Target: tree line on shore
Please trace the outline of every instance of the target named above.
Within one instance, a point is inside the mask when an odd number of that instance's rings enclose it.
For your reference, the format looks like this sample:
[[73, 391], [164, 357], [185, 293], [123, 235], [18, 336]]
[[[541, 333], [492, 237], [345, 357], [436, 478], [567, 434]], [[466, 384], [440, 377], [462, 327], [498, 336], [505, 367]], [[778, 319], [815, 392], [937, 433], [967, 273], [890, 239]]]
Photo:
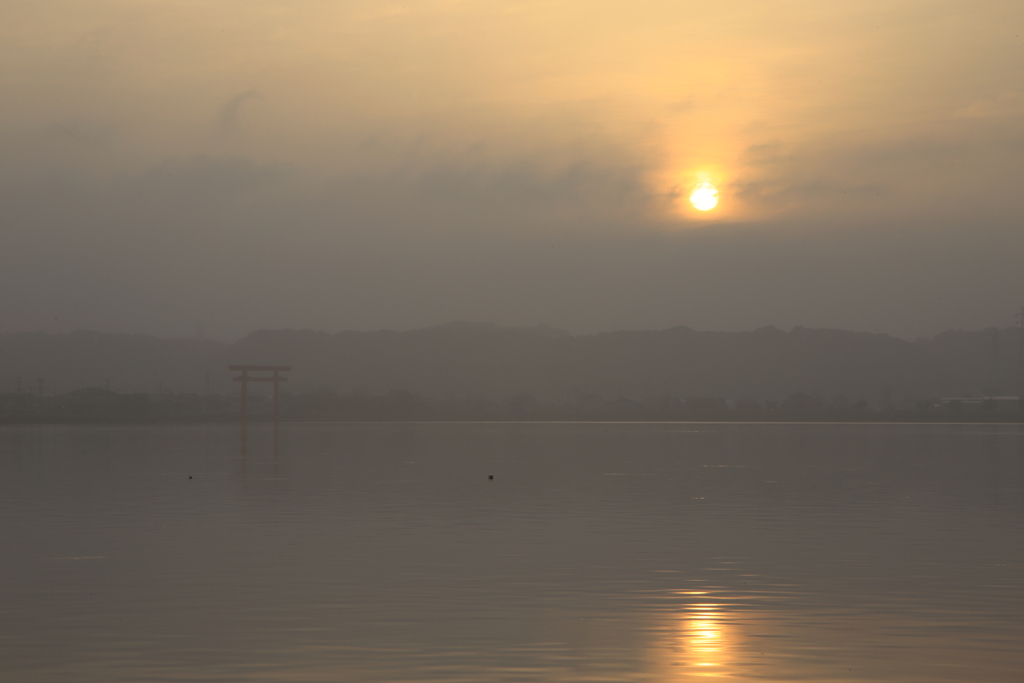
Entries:
[[[667, 394], [638, 401], [623, 397], [609, 398], [591, 393], [578, 393], [560, 401], [544, 401], [527, 392], [498, 400], [479, 395], [430, 398], [401, 389], [380, 394], [358, 391], [344, 394], [328, 391], [281, 394], [281, 416], [284, 421], [418, 421], [485, 420], [706, 421], [1020, 421], [1024, 415], [1018, 404], [1006, 405], [991, 401], [977, 402], [973, 407], [924, 399], [911, 404], [874, 406], [865, 401], [838, 396], [831, 398], [797, 392], [781, 401], [711, 397], [676, 397]], [[4, 423], [84, 423], [231, 422], [239, 420], [239, 395], [210, 394], [122, 394], [95, 386], [66, 394], [40, 396], [27, 393], [0, 394], [0, 420]], [[247, 419], [255, 422], [271, 420], [274, 411], [268, 396], [257, 394], [248, 396]]]
[[[806, 419], [856, 419], [862, 415], [972, 413], [1005, 415], [1023, 376], [1020, 329], [1014, 328], [947, 332], [911, 342], [882, 334], [796, 327], [789, 331], [768, 327], [748, 332], [705, 332], [685, 328], [575, 335], [548, 327], [506, 328], [484, 323], [458, 323], [417, 330], [325, 333], [311, 330], [268, 330], [255, 332], [234, 343], [88, 332], [0, 334], [0, 391], [0, 419], [85, 420], [90, 415], [120, 415], [135, 420], [230, 419], [237, 390], [229, 364], [289, 365], [285, 413], [292, 419], [394, 419], [398, 416], [461, 419], [529, 419], [663, 419]], [[103, 390], [113, 390], [120, 398], [103, 397]], [[993, 397], [994, 405], [978, 397]]]

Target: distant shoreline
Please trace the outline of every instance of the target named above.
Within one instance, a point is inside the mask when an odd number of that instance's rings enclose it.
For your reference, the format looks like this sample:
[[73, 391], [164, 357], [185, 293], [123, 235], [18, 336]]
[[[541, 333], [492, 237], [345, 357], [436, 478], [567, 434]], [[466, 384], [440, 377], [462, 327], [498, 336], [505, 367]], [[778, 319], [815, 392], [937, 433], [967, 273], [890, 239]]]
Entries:
[[[1005, 415], [993, 416], [972, 415], [934, 416], [897, 414], [890, 416], [878, 415], [844, 419], [832, 417], [810, 418], [781, 417], [777, 419], [751, 418], [724, 419], [625, 417], [588, 418], [584, 417], [518, 418], [487, 417], [475, 418], [449, 416], [441, 417], [416, 417], [329, 419], [282, 419], [282, 425], [321, 424], [614, 424], [850, 424], [950, 424], [1024, 424], [1024, 416]], [[51, 420], [0, 420], [0, 427], [19, 426], [69, 426], [82, 425], [139, 426], [178, 425], [239, 425], [239, 419], [211, 418], [132, 420], [100, 419]], [[273, 420], [261, 419], [249, 419], [247, 424], [252, 427], [271, 425]]]

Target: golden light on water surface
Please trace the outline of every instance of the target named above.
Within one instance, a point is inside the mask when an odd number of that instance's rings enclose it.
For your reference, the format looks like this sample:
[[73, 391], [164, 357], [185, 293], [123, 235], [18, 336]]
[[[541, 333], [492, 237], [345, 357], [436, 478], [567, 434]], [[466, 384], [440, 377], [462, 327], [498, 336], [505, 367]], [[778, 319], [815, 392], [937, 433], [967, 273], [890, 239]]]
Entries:
[[689, 613], [681, 626], [680, 638], [690, 665], [698, 667], [719, 667], [723, 662], [724, 632], [718, 605], [710, 604], [696, 604], [689, 607]]
[[696, 598], [701, 601], [685, 605], [672, 619], [666, 650], [660, 659], [657, 674], [664, 681], [681, 682], [691, 680], [713, 678], [728, 678], [734, 676], [739, 635], [727, 615], [725, 604], [709, 601], [710, 595], [703, 591], [680, 591], [679, 594]]

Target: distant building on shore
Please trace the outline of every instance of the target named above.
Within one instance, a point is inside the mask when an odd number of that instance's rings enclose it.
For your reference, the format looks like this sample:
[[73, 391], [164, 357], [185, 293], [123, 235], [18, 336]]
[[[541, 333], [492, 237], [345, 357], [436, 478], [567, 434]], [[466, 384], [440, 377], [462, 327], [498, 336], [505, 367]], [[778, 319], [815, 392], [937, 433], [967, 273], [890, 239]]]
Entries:
[[1019, 396], [984, 396], [982, 397], [960, 397], [942, 398], [938, 400], [937, 406], [943, 409], [975, 412], [986, 411], [997, 411], [1004, 412], [1021, 410], [1021, 402]]

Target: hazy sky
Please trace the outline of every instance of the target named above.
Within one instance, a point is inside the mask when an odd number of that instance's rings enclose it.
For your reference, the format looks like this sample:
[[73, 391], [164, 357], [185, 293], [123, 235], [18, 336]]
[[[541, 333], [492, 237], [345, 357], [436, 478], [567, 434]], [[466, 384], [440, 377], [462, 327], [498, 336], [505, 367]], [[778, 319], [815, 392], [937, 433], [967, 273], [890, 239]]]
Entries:
[[[720, 0], [712, 3], [677, 0], [375, 0], [68, 0], [0, 1], [0, 330], [101, 330], [234, 338], [255, 328], [404, 329], [457, 320], [486, 320], [516, 326], [544, 322], [579, 332], [626, 328], [751, 329], [765, 324], [839, 327], [915, 336], [948, 328], [1008, 325], [1024, 298], [1024, 9], [1020, 0]], [[686, 197], [700, 179], [718, 186], [721, 204], [707, 214], [693, 210]]]

